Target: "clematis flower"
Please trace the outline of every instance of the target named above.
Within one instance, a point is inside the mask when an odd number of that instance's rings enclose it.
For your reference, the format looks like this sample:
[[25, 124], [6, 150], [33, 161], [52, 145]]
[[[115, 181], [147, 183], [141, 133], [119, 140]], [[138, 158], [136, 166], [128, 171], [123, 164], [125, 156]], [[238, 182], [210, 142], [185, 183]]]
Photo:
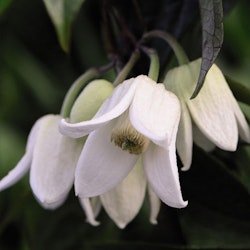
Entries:
[[179, 181], [178, 170], [176, 160], [176, 149], [175, 144], [180, 115], [180, 109], [179, 102], [176, 96], [170, 92], [166, 91], [163, 84], [157, 84], [146, 76], [141, 75], [137, 77], [129, 79], [118, 86], [113, 92], [110, 98], [106, 100], [96, 114], [91, 120], [78, 123], [71, 123], [64, 118], [60, 124], [60, 131], [65, 135], [75, 138], [79, 138], [89, 134], [84, 147], [81, 153], [75, 172], [75, 192], [81, 198], [93, 197], [104, 194], [117, 186], [133, 169], [139, 157], [142, 157], [142, 163], [145, 175], [150, 186], [155, 193], [163, 202], [172, 207], [181, 208], [186, 206], [187, 202], [183, 200]]
[[155, 194], [150, 188], [147, 184], [145, 176], [143, 172], [140, 156], [135, 166], [129, 174], [115, 187], [109, 191], [101, 195], [94, 198], [94, 202], [92, 201], [93, 208], [95, 212], [96, 217], [100, 211], [101, 207], [103, 207], [108, 215], [116, 224], [121, 229], [125, 228], [127, 224], [133, 220], [139, 212], [143, 204], [147, 189], [148, 189], [149, 200], [150, 204], [150, 217], [149, 219], [152, 224], [157, 224], [157, 218], [160, 208], [161, 203], [159, 199]]
[[[9, 172], [9, 174], [0, 181], [0, 191], [4, 190], [17, 182], [30, 170], [30, 184], [33, 192], [39, 203], [45, 208], [50, 209], [54, 209], [60, 206], [65, 201], [74, 182], [74, 174], [77, 162], [85, 140], [79, 139], [73, 139], [62, 135], [58, 130], [59, 121], [63, 118], [59, 115], [54, 115], [50, 114], [42, 117], [35, 123], [29, 135], [25, 154], [14, 169]], [[109, 95], [113, 89], [111, 83], [103, 80], [91, 82], [87, 88], [85, 88], [76, 101], [72, 109], [70, 117], [71, 121], [76, 121], [91, 117], [94, 115], [102, 103]], [[87, 220], [93, 225], [99, 224], [95, 220], [91, 205], [88, 199], [83, 199], [82, 204], [87, 216]], [[80, 108], [82, 110], [81, 114], [77, 113]], [[83, 110], [87, 107], [86, 111]]]
[[78, 141], [61, 135], [58, 131], [58, 124], [61, 118], [61, 115], [47, 115], [40, 118], [34, 125], [29, 135], [25, 154], [14, 169], [4, 178], [0, 181], [0, 191], [12, 185], [24, 176], [30, 168], [30, 184], [34, 194], [43, 207], [52, 209], [56, 208], [62, 204], [66, 198], [68, 193], [72, 186], [74, 179], [74, 172], [76, 163], [83, 145]]
[[188, 64], [177, 67], [171, 70], [167, 73], [164, 81], [166, 88], [176, 94], [179, 98], [181, 105], [181, 116], [180, 123], [177, 135], [177, 151], [183, 163], [183, 170], [189, 170], [192, 160], [192, 150], [193, 140], [199, 146], [205, 150], [210, 151], [216, 146], [224, 150], [231, 151], [235, 151], [237, 146], [239, 135], [243, 141], [250, 143], [250, 135], [249, 128], [244, 116], [225, 79], [219, 68], [214, 64], [208, 72], [203, 86], [197, 97], [193, 99], [190, 98], [195, 88], [198, 78], [201, 62], [201, 58]]

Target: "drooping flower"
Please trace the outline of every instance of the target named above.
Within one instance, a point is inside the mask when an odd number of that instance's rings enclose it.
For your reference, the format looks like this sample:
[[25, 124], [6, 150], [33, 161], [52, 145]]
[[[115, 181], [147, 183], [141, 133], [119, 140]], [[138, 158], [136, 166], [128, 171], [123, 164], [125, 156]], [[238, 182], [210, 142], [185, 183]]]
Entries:
[[[30, 169], [30, 185], [35, 196], [41, 205], [45, 208], [50, 209], [54, 209], [60, 206], [65, 201], [74, 182], [74, 174], [77, 162], [84, 143], [84, 139], [73, 139], [61, 134], [58, 129], [59, 121], [63, 118], [59, 115], [54, 115], [50, 114], [42, 117], [35, 123], [29, 135], [25, 153], [14, 169], [9, 172], [7, 176], [0, 181], [0, 192], [19, 181]], [[70, 116], [70, 120], [77, 121], [91, 118], [96, 112], [105, 99], [109, 96], [113, 89], [111, 83], [103, 80], [99, 80], [91, 83], [80, 94], [73, 107]], [[92, 224], [97, 225], [88, 198], [82, 201], [87, 216], [87, 220]], [[78, 111], [79, 109], [83, 111], [79, 115]]]
[[183, 170], [189, 170], [192, 160], [192, 149], [193, 141], [205, 150], [210, 151], [216, 146], [224, 150], [231, 151], [236, 151], [239, 136], [245, 141], [250, 143], [250, 134], [248, 125], [242, 112], [227, 83], [220, 69], [214, 64], [208, 72], [205, 79], [204, 85], [196, 98], [190, 99], [197, 82], [201, 64], [201, 60], [199, 59], [188, 64], [180, 66], [170, 70], [166, 75], [164, 82], [166, 88], [176, 94], [179, 98], [181, 105], [181, 116], [180, 123], [177, 135], [177, 150], [183, 164]]
[[92, 199], [92, 205], [95, 211], [95, 216], [97, 216], [102, 206], [109, 216], [116, 224], [121, 229], [125, 228], [127, 224], [133, 220], [139, 212], [143, 204], [146, 192], [148, 190], [149, 201], [150, 205], [150, 217], [149, 219], [152, 224], [157, 224], [157, 218], [160, 208], [161, 203], [159, 199], [147, 184], [145, 176], [143, 172], [140, 156], [135, 166], [132, 170], [119, 184], [109, 191], [101, 195], [94, 198], [94, 203]]
[[29, 135], [25, 154], [14, 169], [4, 178], [0, 181], [0, 191], [12, 185], [20, 179], [30, 170], [30, 184], [34, 194], [43, 207], [52, 209], [56, 208], [62, 204], [66, 198], [68, 193], [72, 186], [74, 179], [75, 166], [81, 150], [82, 148], [82, 143], [78, 140], [73, 140], [70, 138], [61, 135], [58, 131], [58, 124], [61, 118], [61, 115], [46, 115], [37, 120], [32, 129]]
[[[107, 192], [99, 196], [97, 196], [91, 199], [92, 207], [95, 212], [95, 216], [97, 217], [102, 207], [103, 207], [106, 212], [110, 218], [114, 221], [119, 228], [123, 229], [129, 222], [133, 220], [138, 213], [143, 203], [145, 194], [146, 186], [146, 181], [142, 171], [142, 167], [137, 164], [137, 165], [128, 175], [125, 179], [114, 188]], [[80, 201], [82, 200], [80, 197]], [[85, 200], [86, 198], [82, 199]]]
[[142, 163], [145, 174], [151, 188], [163, 202], [170, 206], [180, 208], [185, 207], [188, 203], [183, 200], [180, 187], [176, 157], [176, 149], [175, 144], [176, 136], [180, 115], [180, 109], [179, 102], [176, 96], [170, 92], [166, 91], [163, 84], [157, 84], [146, 76], [141, 75], [125, 81], [114, 90], [110, 98], [107, 99], [93, 118], [88, 121], [77, 123], [71, 123], [64, 119], [60, 122], [60, 131], [65, 135], [75, 138], [79, 138], [89, 134], [79, 159], [75, 173], [75, 192], [81, 198], [93, 197], [104, 194], [117, 186], [129, 173], [134, 167], [139, 157], [142, 156]]

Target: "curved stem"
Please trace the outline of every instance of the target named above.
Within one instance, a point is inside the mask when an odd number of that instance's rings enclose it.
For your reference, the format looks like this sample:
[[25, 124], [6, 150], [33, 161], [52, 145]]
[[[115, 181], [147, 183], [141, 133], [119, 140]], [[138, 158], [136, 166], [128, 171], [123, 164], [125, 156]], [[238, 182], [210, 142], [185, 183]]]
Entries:
[[141, 49], [147, 54], [150, 59], [150, 63], [148, 75], [150, 78], [156, 82], [158, 81], [159, 73], [160, 64], [159, 61], [159, 57], [156, 51], [156, 50], [149, 48], [143, 46]]
[[78, 95], [81, 90], [82, 89], [93, 79], [100, 76], [105, 72], [110, 69], [113, 65], [113, 63], [111, 63], [109, 64], [99, 68], [91, 68], [88, 70], [78, 78], [77, 78], [68, 91], [64, 99], [60, 114], [61, 114], [61, 116], [65, 118], [69, 117], [70, 111], [72, 107], [74, 102]]
[[142, 39], [142, 41], [145, 40], [147, 40], [154, 37], [160, 38], [167, 42], [169, 45], [173, 50], [178, 61], [179, 65], [181, 65], [189, 63], [189, 60], [185, 52], [176, 39], [169, 34], [163, 31], [158, 30], [155, 30], [145, 33]]
[[127, 77], [129, 73], [135, 64], [136, 62], [139, 58], [140, 54], [139, 50], [135, 50], [131, 56], [129, 60], [123, 68], [119, 73], [114, 82], [113, 85], [116, 86], [123, 82]]

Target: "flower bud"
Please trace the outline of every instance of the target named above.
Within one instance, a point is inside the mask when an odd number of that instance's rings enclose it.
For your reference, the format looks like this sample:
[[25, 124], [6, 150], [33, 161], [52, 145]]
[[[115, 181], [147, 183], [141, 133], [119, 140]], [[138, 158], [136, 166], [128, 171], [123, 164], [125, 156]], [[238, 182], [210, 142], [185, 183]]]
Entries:
[[70, 113], [70, 122], [75, 123], [91, 119], [95, 114], [98, 110], [104, 101], [109, 97], [112, 92], [114, 88], [112, 84], [109, 82], [103, 79], [97, 79], [99, 80], [94, 80], [89, 83], [83, 90], [79, 95], [75, 102], [74, 103]]

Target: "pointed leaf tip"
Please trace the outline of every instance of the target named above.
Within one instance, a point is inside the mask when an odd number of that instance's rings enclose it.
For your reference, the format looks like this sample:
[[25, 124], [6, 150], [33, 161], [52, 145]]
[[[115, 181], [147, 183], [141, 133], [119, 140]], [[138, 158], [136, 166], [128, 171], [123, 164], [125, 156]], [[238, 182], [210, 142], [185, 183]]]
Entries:
[[49, 15], [51, 19], [56, 30], [57, 36], [60, 44], [62, 48], [65, 52], [69, 51], [70, 40], [71, 36], [71, 31], [73, 22], [77, 15], [84, 1], [85, 0], [52, 0], [54, 1], [48, 0], [43, 0]]
[[198, 94], [203, 85], [206, 75], [208, 71], [213, 64], [217, 57], [220, 51], [223, 41], [223, 22], [222, 24], [223, 15], [222, 0], [199, 0], [201, 17], [202, 29], [202, 62], [198, 82], [194, 92], [192, 93], [191, 99], [195, 98]]

